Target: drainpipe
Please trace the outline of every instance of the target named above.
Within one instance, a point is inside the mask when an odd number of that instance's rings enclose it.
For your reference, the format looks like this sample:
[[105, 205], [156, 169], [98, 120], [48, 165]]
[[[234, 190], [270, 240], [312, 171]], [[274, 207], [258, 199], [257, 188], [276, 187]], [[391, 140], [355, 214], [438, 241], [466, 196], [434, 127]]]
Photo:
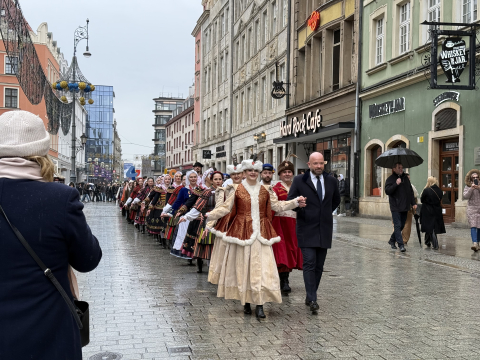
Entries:
[[[286, 53], [287, 57], [286, 62], [286, 93], [287, 91], [286, 100], [286, 110], [288, 110], [290, 106], [290, 69], [291, 44], [291, 16], [292, 18], [291, 9], [291, 4], [292, 0], [288, 0], [288, 8], [287, 13], [288, 11], [287, 30], [287, 44]], [[285, 153], [284, 157], [286, 158], [289, 152], [288, 149], [289, 146], [287, 142], [285, 145]], [[287, 115], [286, 118], [288, 120]]]
[[357, 43], [358, 49], [358, 60], [357, 62], [358, 66], [356, 90], [355, 121], [354, 151], [354, 183], [352, 205], [353, 205], [352, 216], [359, 214], [359, 204], [360, 188], [359, 181], [360, 173], [359, 169], [360, 165], [360, 157], [361, 153], [360, 144], [361, 120], [361, 102], [359, 96], [361, 88], [362, 74], [362, 57], [363, 35], [363, 0], [359, 0], [359, 15], [358, 19], [359, 25], [358, 39]]
[[234, 51], [233, 46], [233, 34], [235, 14], [235, 8], [232, 0], [231, 0], [229, 6], [231, 15], [230, 28], [230, 70], [231, 68], [230, 74], [229, 105], [230, 103], [229, 120], [229, 149], [230, 159], [227, 158], [227, 166], [229, 161], [232, 161], [233, 151], [233, 110], [232, 112], [233, 106], [233, 55]]

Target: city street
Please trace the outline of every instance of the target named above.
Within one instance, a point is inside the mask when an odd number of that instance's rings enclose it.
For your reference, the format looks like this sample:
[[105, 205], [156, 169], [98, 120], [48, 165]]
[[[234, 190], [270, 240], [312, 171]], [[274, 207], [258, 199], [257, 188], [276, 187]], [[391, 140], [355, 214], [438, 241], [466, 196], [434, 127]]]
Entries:
[[305, 294], [301, 272], [295, 270], [290, 278], [291, 295], [283, 298], [283, 304], [265, 304], [267, 318], [260, 321], [253, 315], [243, 315], [243, 308], [238, 302], [216, 298], [216, 286], [207, 283], [207, 266], [202, 274], [197, 274], [196, 267], [170, 255], [150, 237], [139, 233], [121, 217], [118, 207], [110, 203], [86, 203], [84, 211], [94, 234], [98, 237], [103, 251], [103, 258], [98, 268], [91, 273], [78, 275], [81, 297], [90, 303], [91, 343], [84, 349], [84, 359], [201, 359], [447, 359], [480, 359], [480, 349], [477, 338], [480, 331], [479, 288], [480, 266], [479, 256], [470, 250], [469, 230], [447, 228], [447, 235], [439, 237], [440, 250], [420, 249], [413, 225], [412, 236], [405, 254], [390, 250], [387, 242], [392, 229], [388, 221], [359, 218], [336, 218], [336, 237], [328, 254], [318, 300], [320, 307], [318, 315], [312, 315], [304, 304]]

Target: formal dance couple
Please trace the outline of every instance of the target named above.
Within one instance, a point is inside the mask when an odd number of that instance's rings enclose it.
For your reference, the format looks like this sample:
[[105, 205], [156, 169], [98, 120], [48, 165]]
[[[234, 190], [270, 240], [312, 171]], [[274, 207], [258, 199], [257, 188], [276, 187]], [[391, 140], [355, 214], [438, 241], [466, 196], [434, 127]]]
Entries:
[[266, 302], [282, 302], [279, 274], [272, 246], [281, 241], [272, 224], [273, 217], [272, 212], [280, 213], [294, 210], [298, 216], [296, 225], [298, 244], [303, 254], [303, 267], [306, 296], [305, 302], [314, 314], [319, 308], [317, 301], [317, 293], [327, 252], [332, 242], [333, 221], [332, 212], [340, 204], [340, 199], [337, 182], [334, 177], [324, 173], [325, 162], [321, 153], [316, 152], [310, 155], [308, 165], [311, 170], [294, 178], [286, 201], [279, 201], [273, 189], [262, 185], [257, 181], [263, 165], [259, 160], [245, 160], [239, 165], [245, 178], [241, 183], [232, 184], [228, 190], [223, 192], [225, 199], [216, 202], [214, 210], [205, 214], [208, 222], [207, 229], [217, 236], [210, 266], [209, 281], [218, 285], [217, 296], [240, 301], [244, 306], [244, 313], [252, 314], [251, 304], [256, 304], [255, 313], [258, 318], [265, 318], [263, 306]]

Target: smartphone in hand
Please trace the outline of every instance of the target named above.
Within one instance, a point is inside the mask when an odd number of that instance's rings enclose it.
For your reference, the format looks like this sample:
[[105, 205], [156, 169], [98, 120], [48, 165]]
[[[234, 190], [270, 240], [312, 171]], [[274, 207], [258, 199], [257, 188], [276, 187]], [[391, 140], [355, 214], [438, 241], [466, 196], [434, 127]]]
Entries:
[[478, 179], [474, 179], [474, 184], [478, 186], [479, 182], [478, 183]]

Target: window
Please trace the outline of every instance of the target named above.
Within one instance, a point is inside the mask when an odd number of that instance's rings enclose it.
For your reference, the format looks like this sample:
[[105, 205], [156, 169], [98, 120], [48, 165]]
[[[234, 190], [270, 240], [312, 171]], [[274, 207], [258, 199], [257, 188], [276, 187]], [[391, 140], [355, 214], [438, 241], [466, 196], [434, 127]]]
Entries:
[[225, 34], [225, 14], [222, 14], [221, 17], [221, 36], [223, 37]]
[[428, 21], [431, 22], [440, 22], [440, 14], [441, 4], [441, 0], [428, 0]]
[[18, 108], [18, 89], [5, 88], [5, 107], [8, 108]]
[[213, 65], [212, 80], [212, 88], [215, 89], [216, 87], [217, 74], [216, 76], [217, 69], [217, 62], [215, 61]]
[[235, 60], [234, 58], [237, 71], [240, 66], [239, 56], [240, 48], [240, 44], [238, 40], [235, 47]]
[[462, 22], [465, 23], [470, 23], [476, 21], [477, 17], [477, 0], [462, 0]]
[[272, 14], [271, 29], [270, 33], [272, 36], [272, 37], [276, 34], [277, 30], [277, 20], [278, 6], [277, 1], [274, 1], [272, 4]]
[[410, 3], [408, 2], [400, 7], [400, 30], [399, 34], [400, 38], [399, 47], [400, 55], [406, 53], [410, 48], [409, 42], [410, 28]]
[[247, 62], [249, 60], [251, 56], [251, 52], [252, 36], [252, 27], [250, 27], [248, 31], [248, 35], [246, 47], [246, 58]]
[[332, 77], [333, 82], [332, 83], [332, 88], [334, 91], [339, 89], [340, 85], [340, 29], [334, 31], [333, 36], [333, 50]]
[[220, 136], [223, 132], [223, 114], [220, 110], [219, 117], [219, 121], [217, 131]]
[[219, 84], [223, 83], [224, 79], [224, 75], [225, 67], [224, 58], [223, 55], [220, 59], [219, 79]]
[[243, 125], [244, 119], [244, 115], [245, 97], [245, 93], [243, 92], [241, 93], [241, 97], [240, 110], [239, 108], [240, 113], [239, 117], [240, 123], [242, 123]]
[[258, 82], [256, 82], [254, 83], [253, 98], [253, 103], [252, 110], [253, 114], [252, 115], [253, 117], [257, 116], [258, 98], [257, 100], [258, 94]]
[[268, 15], [266, 10], [263, 14], [262, 19], [261, 42], [262, 47], [268, 40]]
[[250, 117], [250, 113], [251, 95], [251, 87], [249, 87], [247, 88], [246, 103], [246, 113], [245, 111], [246, 116], [246, 120], [249, 121]]
[[282, 27], [285, 27], [287, 24], [288, 18], [288, 1], [290, 0], [282, 0], [283, 2], [283, 12], [282, 23]]
[[[270, 74], [270, 83], [273, 87], [273, 82], [276, 81], [275, 71], [271, 71]], [[271, 96], [270, 97], [271, 100], [270, 105], [270, 109], [274, 109], [276, 100]]]
[[229, 25], [229, 10], [228, 7], [225, 11], [225, 33], [229, 32], [228, 23]]
[[383, 18], [376, 20], [376, 65], [383, 63], [383, 57], [384, 37], [384, 20]]
[[15, 75], [17, 71], [18, 63], [18, 59], [17, 57], [13, 57], [5, 56], [5, 74]]
[[262, 80], [262, 88], [263, 90], [261, 94], [261, 111], [262, 115], [266, 110], [267, 106], [267, 99], [266, 95], [267, 91], [267, 82], [266, 77], [263, 77]]
[[254, 52], [255, 54], [258, 50], [260, 46], [260, 37], [259, 26], [259, 22], [258, 18], [255, 22], [254, 31]]
[[240, 54], [241, 58], [240, 63], [242, 65], [245, 63], [246, 59], [246, 37], [245, 33], [242, 37], [241, 47]]

